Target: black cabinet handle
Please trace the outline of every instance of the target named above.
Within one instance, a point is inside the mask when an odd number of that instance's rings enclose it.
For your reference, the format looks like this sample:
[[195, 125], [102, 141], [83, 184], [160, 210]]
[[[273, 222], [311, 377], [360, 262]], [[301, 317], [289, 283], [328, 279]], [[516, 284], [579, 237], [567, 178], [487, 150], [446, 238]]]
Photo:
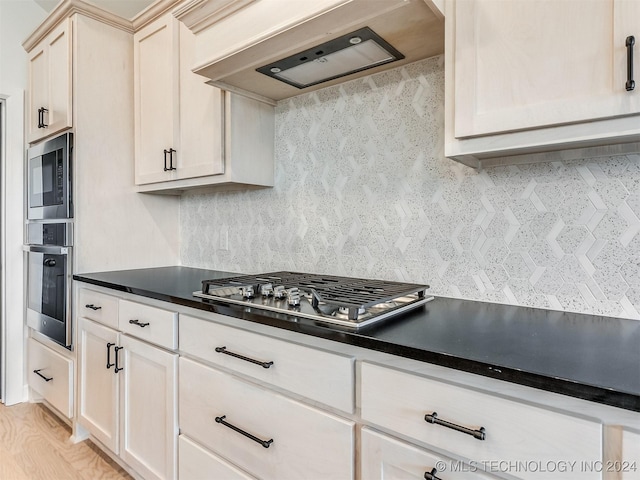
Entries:
[[52, 381], [53, 379], [53, 377], [47, 377], [40, 373], [40, 371], [43, 369], [37, 369], [32, 371], [47, 382]]
[[265, 448], [269, 448], [269, 446], [273, 443], [273, 439], [265, 440], [260, 439], [249, 433], [225, 421], [226, 415], [219, 417], [215, 417], [215, 421], [243, 435], [260, 444]]
[[628, 36], [626, 39], [625, 45], [627, 49], [627, 81], [625, 85], [626, 90], [630, 91], [634, 90], [635, 86], [635, 82], [633, 79], [633, 47], [635, 44], [635, 36]]
[[176, 170], [176, 167], [173, 166], [173, 153], [174, 153], [177, 151], [171, 148], [169, 149], [170, 161], [170, 165], [169, 170]]
[[474, 430], [464, 427], [439, 419], [436, 411], [431, 414], [425, 414], [425, 421], [429, 423], [443, 426], [466, 434], [470, 435], [479, 440], [485, 440], [485, 435], [486, 437], [484, 426], [477, 430]]
[[[172, 148], [168, 149], [170, 150], [164, 149], [164, 171], [168, 171], [175, 170], [177, 169], [173, 166], [173, 153], [177, 151]], [[167, 167], [167, 155], [169, 155], [169, 167]]]
[[147, 322], [141, 322], [137, 319], [130, 319], [128, 323], [136, 325], [142, 328], [146, 327], [147, 326], [151, 324]]
[[266, 369], [270, 368], [274, 363], [273, 361], [265, 362], [253, 359], [227, 350], [225, 345], [221, 347], [216, 347], [215, 350], [218, 353], [226, 354], [239, 359], [261, 366]]
[[425, 472], [424, 477], [427, 480], [441, 480], [440, 477], [436, 477], [437, 471], [435, 468], [431, 468], [433, 469], [429, 472]]
[[101, 309], [103, 307], [99, 306], [95, 306], [94, 304], [88, 304], [84, 306], [87, 308], [96, 311]]
[[107, 351], [107, 361], [106, 368], [109, 369], [113, 366], [115, 366], [115, 363], [111, 363], [111, 357], [110, 359], [111, 353], [111, 347], [115, 345], [115, 343], [108, 342], [106, 345]]
[[49, 125], [44, 123], [44, 114], [49, 111], [49, 110], [43, 107], [42, 107], [38, 109], [39, 119], [38, 124], [38, 128], [44, 128], [49, 127], [47, 126]]
[[115, 346], [115, 350], [114, 348], [115, 354], [115, 367], [114, 372], [117, 373], [123, 370], [123, 368], [119, 367], [119, 356], [118, 352], [123, 349], [125, 348], [123, 347]]

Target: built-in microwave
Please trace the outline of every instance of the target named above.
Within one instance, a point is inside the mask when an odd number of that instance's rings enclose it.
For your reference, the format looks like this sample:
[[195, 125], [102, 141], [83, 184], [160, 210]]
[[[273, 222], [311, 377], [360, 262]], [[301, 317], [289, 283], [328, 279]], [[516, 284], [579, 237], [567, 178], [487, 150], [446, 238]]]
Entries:
[[73, 218], [72, 177], [72, 164], [73, 134], [69, 132], [52, 139], [43, 142], [28, 149], [27, 188], [27, 220], [66, 219]]

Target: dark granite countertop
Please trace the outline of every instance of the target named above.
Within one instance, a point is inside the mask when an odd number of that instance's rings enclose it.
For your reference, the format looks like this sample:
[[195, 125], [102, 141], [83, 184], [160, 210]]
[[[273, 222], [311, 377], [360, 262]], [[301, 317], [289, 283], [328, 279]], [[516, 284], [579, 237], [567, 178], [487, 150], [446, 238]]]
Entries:
[[238, 275], [234, 273], [185, 267], [162, 267], [156, 268], [80, 274], [74, 276], [74, 280], [216, 313], [413, 359], [635, 411], [640, 411], [640, 321], [437, 297], [421, 308], [399, 317], [352, 332], [302, 319], [295, 320], [289, 315], [263, 311], [197, 298], [191, 294], [200, 289], [202, 280]]

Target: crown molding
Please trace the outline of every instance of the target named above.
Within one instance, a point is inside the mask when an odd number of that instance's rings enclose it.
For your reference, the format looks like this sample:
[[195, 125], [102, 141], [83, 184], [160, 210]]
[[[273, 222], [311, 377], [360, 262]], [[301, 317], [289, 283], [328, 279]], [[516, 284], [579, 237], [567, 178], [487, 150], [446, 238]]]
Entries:
[[28, 52], [39, 42], [57, 25], [63, 20], [77, 13], [128, 32], [133, 33], [134, 29], [131, 21], [86, 2], [82, 0], [62, 0], [50, 13], [47, 17], [37, 28], [22, 44], [23, 48]]

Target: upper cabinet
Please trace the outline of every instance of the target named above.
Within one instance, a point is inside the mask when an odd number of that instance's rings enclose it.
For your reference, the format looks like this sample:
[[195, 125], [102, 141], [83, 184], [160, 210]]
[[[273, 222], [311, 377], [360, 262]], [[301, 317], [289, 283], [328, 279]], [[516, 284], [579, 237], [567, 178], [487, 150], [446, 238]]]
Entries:
[[634, 35], [640, 41], [640, 0], [591, 0], [552, 2], [533, 0], [506, 2], [499, 0], [447, 0], [446, 9], [447, 42], [446, 53], [447, 112], [445, 154], [470, 165], [492, 164], [491, 157], [573, 148], [615, 145], [622, 151], [639, 147], [627, 143], [640, 141], [640, 87], [629, 91], [626, 87], [629, 75], [628, 56], [633, 54], [632, 47], [627, 47], [627, 38]]
[[34, 46], [28, 53], [29, 63], [29, 86], [27, 98], [27, 132], [28, 142], [32, 143], [72, 126], [72, 20], [68, 17], [58, 25]]
[[[234, 99], [226, 92], [205, 83], [205, 79], [191, 71], [194, 61], [194, 34], [170, 13], [166, 13], [136, 32], [134, 38], [135, 147], [135, 180], [139, 191], [177, 193], [185, 189], [224, 184], [273, 186], [274, 106], [247, 99]], [[236, 103], [242, 103], [250, 110], [239, 124], [230, 115], [242, 115], [233, 109]], [[253, 149], [232, 149], [235, 143], [242, 141]]]
[[[317, 0], [311, 1], [289, 0], [190, 0], [174, 14], [196, 34], [196, 53], [193, 71], [206, 77], [215, 85], [234, 91], [252, 94], [272, 100], [279, 100], [440, 54], [444, 51], [444, 19], [441, 11], [433, 0]], [[298, 88], [256, 71], [256, 69], [315, 47], [364, 27], [368, 27], [399, 52], [404, 58], [311, 86]], [[319, 53], [315, 50], [302, 61], [311, 62], [316, 53], [327, 71], [334, 60], [327, 59], [330, 52], [324, 49]]]
[[221, 129], [222, 125], [222, 92], [218, 89], [207, 85], [189, 70], [192, 34], [169, 13], [136, 33], [134, 37], [135, 80], [136, 169], [136, 184], [142, 184], [177, 179], [219, 174], [224, 172]]

